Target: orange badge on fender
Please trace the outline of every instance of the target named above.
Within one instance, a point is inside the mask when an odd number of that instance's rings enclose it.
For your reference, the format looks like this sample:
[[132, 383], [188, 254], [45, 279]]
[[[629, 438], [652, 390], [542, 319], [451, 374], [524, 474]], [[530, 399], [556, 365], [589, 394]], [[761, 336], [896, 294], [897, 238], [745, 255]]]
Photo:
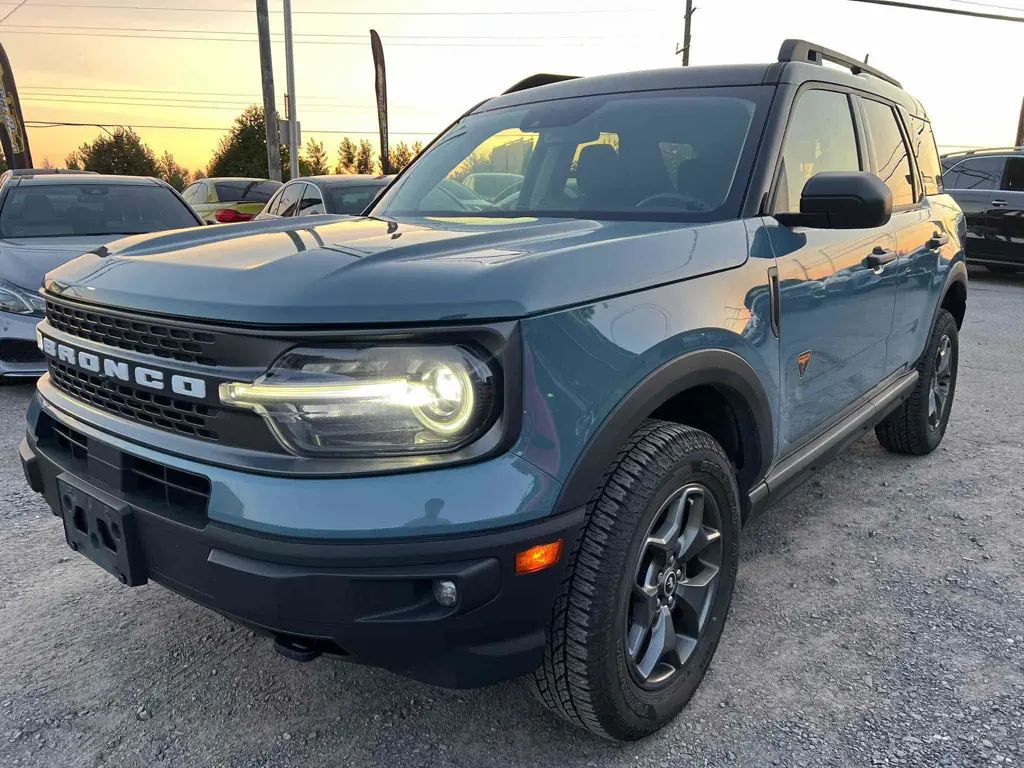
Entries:
[[806, 351], [799, 354], [797, 359], [800, 377], [802, 378], [805, 373], [811, 357], [811, 351]]

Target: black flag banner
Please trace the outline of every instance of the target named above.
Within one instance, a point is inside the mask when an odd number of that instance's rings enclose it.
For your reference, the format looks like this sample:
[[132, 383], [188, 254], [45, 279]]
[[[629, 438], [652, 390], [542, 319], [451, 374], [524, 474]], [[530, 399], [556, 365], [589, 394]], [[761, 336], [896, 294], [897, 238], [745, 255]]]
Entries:
[[382, 173], [386, 175], [390, 173], [390, 167], [388, 137], [386, 79], [385, 63], [381, 40], [378, 34], [374, 29], [370, 33], [375, 72], [375, 83], [380, 139], [380, 156]]
[[27, 135], [11, 65], [2, 45], [0, 45], [0, 120], [4, 124], [0, 129], [0, 140], [8, 167], [12, 169], [24, 169], [31, 168], [32, 164]]

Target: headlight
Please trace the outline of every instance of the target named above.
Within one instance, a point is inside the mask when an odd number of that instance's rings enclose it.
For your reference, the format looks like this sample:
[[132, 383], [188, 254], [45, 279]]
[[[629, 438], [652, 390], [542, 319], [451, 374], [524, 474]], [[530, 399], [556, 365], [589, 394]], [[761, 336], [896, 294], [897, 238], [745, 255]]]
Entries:
[[0, 311], [24, 315], [32, 315], [41, 316], [45, 314], [45, 302], [42, 297], [6, 281], [0, 280]]
[[494, 423], [501, 406], [501, 375], [489, 357], [463, 346], [378, 346], [347, 349], [296, 349], [283, 356], [266, 375], [251, 383], [225, 383], [220, 386], [220, 399], [226, 405], [251, 409], [265, 418], [286, 447], [299, 454], [345, 456], [362, 455], [387, 456], [432, 454], [456, 450], [474, 441]]

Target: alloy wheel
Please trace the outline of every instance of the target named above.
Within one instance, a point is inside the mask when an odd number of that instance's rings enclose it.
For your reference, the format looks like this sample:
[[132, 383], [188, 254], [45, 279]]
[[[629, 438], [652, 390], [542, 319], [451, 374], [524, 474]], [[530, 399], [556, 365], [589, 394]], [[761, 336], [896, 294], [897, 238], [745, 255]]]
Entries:
[[939, 341], [934, 363], [934, 371], [929, 392], [928, 409], [928, 424], [931, 430], [936, 430], [940, 427], [951, 389], [953, 370], [953, 350], [951, 341], [948, 335], [943, 335]]
[[674, 492], [659, 510], [643, 542], [635, 570], [625, 623], [627, 661], [634, 680], [643, 688], [658, 689], [670, 684], [685, 666], [696, 647], [708, 620], [717, 591], [723, 556], [721, 511], [711, 492], [699, 484], [690, 484]]

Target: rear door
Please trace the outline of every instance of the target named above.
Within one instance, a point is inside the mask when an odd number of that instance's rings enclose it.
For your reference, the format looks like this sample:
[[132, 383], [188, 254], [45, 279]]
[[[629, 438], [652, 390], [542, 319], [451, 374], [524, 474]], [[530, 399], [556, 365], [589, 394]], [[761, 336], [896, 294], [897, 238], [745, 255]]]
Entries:
[[[863, 262], [873, 251], [894, 256], [895, 240], [890, 225], [871, 229], [837, 230], [780, 227], [772, 233], [780, 281], [780, 359], [782, 374], [783, 453], [789, 453], [839, 416], [842, 411], [878, 385], [882, 379], [895, 299], [894, 262], [871, 270]], [[817, 86], [800, 90], [790, 115], [774, 197], [774, 213], [799, 211], [802, 188], [810, 177], [820, 172], [869, 170], [866, 146], [856, 124], [850, 93]]]
[[967, 236], [966, 251], [968, 257], [990, 258], [997, 253], [989, 219], [989, 211], [995, 192], [1000, 186], [1006, 158], [997, 156], [970, 156], [957, 163], [944, 174], [944, 187], [956, 200], [965, 214], [967, 225]]
[[1008, 156], [1001, 177], [1000, 188], [993, 193], [988, 211], [987, 222], [992, 231], [994, 256], [1007, 265], [1024, 267], [1024, 155]]
[[946, 209], [932, 204], [939, 190], [935, 177], [939, 172], [930, 158], [923, 163], [928, 168], [927, 188], [922, 174], [918, 174], [911, 145], [916, 144], [924, 157], [927, 143], [934, 149], [930, 127], [924, 124], [906, 125], [898, 109], [888, 103], [864, 96], [858, 98], [867, 138], [871, 169], [890, 189], [893, 195], [893, 210], [891, 222], [896, 238], [897, 261], [886, 277], [896, 288], [896, 301], [883, 376], [887, 376], [904, 366], [915, 364], [930, 332], [932, 308], [937, 300], [933, 295], [940, 249], [952, 252], [950, 233], [946, 231]]

